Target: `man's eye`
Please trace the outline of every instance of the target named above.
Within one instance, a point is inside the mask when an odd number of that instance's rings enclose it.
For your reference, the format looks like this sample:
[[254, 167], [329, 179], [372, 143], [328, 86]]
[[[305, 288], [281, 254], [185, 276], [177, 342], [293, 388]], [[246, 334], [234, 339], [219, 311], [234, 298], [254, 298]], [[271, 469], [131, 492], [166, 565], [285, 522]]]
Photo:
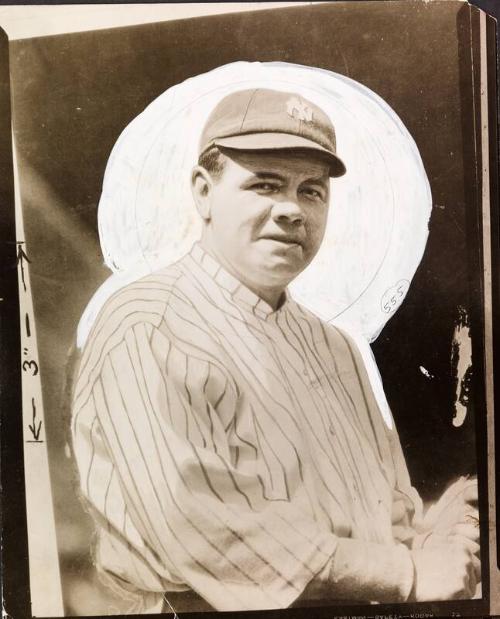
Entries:
[[277, 186], [270, 183], [264, 182], [259, 182], [261, 183], [256, 183], [251, 186], [251, 189], [257, 191], [265, 193], [273, 192], [278, 190]]
[[311, 199], [318, 200], [324, 200], [324, 198], [323, 194], [319, 191], [315, 189], [311, 188], [305, 188], [301, 190], [302, 194]]

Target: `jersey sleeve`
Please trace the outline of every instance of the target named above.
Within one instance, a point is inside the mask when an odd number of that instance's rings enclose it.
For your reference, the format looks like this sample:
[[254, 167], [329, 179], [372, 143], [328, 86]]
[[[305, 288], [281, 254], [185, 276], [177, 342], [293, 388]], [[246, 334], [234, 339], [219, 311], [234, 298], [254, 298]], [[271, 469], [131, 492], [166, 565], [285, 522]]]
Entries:
[[[152, 551], [150, 565], [158, 577], [185, 583], [218, 610], [280, 608], [289, 606], [330, 559], [336, 548], [337, 538], [319, 525], [293, 501], [274, 501], [265, 499], [255, 477], [241, 472], [234, 466], [226, 436], [224, 415], [191, 388], [190, 375], [220, 371], [204, 359], [189, 358], [151, 324], [138, 323], [124, 332], [122, 340], [106, 352], [87, 398], [95, 412], [93, 433], [99, 435], [102, 448], [93, 452], [93, 467], [106, 468], [107, 463], [112, 463], [133, 527]], [[99, 512], [104, 512], [103, 496], [84, 483], [82, 487]], [[74, 432], [84, 433], [85, 413]]]
[[422, 500], [417, 490], [412, 484], [396, 425], [393, 415], [386, 398], [382, 381], [374, 355], [367, 341], [362, 337], [343, 331], [343, 335], [352, 351], [353, 355], [353, 361], [356, 366], [364, 393], [369, 404], [368, 408], [370, 412], [376, 441], [384, 460], [392, 472], [393, 482], [393, 535], [396, 540], [412, 548], [414, 538], [419, 534], [422, 528], [423, 510]]

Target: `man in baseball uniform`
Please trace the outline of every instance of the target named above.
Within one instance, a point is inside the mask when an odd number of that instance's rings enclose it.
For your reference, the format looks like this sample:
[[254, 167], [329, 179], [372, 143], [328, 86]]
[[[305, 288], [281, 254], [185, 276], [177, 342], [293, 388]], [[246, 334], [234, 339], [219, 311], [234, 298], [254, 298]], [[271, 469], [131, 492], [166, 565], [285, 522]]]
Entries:
[[316, 317], [291, 299], [286, 287], [311, 261], [322, 243], [330, 202], [330, 180], [345, 173], [345, 165], [337, 155], [334, 127], [322, 109], [299, 95], [263, 89], [230, 93], [211, 113], [201, 137], [199, 162], [192, 172], [193, 197], [204, 225], [201, 240], [178, 262], [121, 289], [108, 300], [95, 323], [83, 353], [75, 391], [72, 429], [82, 491], [98, 528], [97, 565], [119, 589], [139, 599], [136, 612], [161, 608], [163, 595], [175, 609], [251, 610], [289, 607], [323, 600], [357, 603], [438, 600], [473, 597], [479, 577], [477, 530], [464, 518], [471, 509], [464, 498], [445, 532], [418, 531], [413, 517], [421, 501], [411, 485], [396, 430], [387, 427], [377, 405], [361, 355], [350, 336]]

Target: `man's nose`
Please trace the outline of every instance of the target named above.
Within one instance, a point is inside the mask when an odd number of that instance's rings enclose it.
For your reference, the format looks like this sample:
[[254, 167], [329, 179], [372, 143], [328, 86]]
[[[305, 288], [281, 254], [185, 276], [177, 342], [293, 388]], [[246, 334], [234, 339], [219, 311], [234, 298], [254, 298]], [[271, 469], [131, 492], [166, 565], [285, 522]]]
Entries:
[[301, 207], [296, 200], [288, 198], [281, 201], [278, 201], [273, 205], [272, 214], [273, 219], [278, 223], [292, 224], [297, 225], [303, 223], [305, 219], [303, 211]]

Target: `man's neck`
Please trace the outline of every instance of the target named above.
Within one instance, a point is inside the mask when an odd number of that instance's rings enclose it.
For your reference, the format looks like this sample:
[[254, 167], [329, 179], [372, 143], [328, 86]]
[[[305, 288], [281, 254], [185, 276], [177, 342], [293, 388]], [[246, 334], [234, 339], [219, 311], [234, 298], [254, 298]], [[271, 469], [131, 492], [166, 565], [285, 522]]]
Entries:
[[223, 256], [218, 253], [202, 236], [199, 243], [203, 250], [208, 254], [243, 285], [264, 301], [275, 310], [281, 306], [285, 298], [285, 289], [282, 287], [276, 288], [258, 287], [244, 277], [234, 269], [232, 265], [225, 260]]

